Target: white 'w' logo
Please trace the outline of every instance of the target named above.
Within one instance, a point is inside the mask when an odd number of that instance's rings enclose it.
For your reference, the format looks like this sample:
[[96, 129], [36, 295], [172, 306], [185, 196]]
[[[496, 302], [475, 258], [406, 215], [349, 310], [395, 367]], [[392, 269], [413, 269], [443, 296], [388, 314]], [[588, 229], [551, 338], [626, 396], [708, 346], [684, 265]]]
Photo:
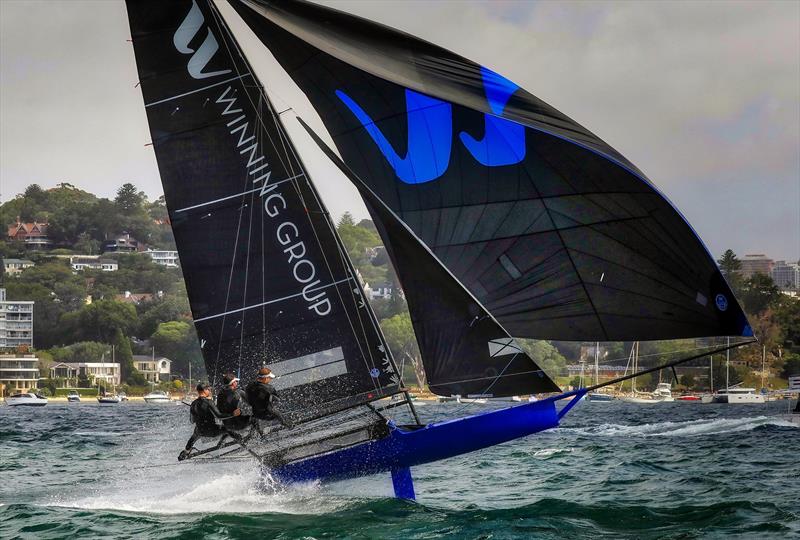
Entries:
[[204, 22], [204, 17], [196, 1], [193, 0], [191, 9], [174, 35], [173, 42], [177, 50], [184, 54], [192, 54], [187, 66], [189, 74], [197, 80], [230, 73], [230, 69], [204, 73], [203, 70], [220, 47], [210, 28], [205, 39], [200, 47], [196, 51], [188, 46], [190, 42], [200, 30]]

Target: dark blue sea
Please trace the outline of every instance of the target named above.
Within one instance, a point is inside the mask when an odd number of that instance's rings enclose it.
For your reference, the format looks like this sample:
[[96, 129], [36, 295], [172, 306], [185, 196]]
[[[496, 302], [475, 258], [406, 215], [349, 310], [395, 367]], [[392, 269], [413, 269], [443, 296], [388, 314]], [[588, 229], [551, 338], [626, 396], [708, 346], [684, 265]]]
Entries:
[[[156, 406], [131, 403], [109, 406], [52, 403], [41, 409], [0, 407], [0, 538], [299, 538], [496, 539], [519, 538], [718, 538], [777, 539], [800, 538], [800, 429], [778, 415], [786, 412], [787, 402], [740, 406], [675, 403], [646, 406], [617, 402], [579, 404], [558, 429], [450, 460], [414, 469], [418, 502], [393, 500], [389, 475], [330, 485], [286, 486], [268, 490], [251, 461], [180, 463], [174, 461], [190, 432], [187, 408], [178, 404]], [[460, 416], [499, 406], [422, 403], [418, 408], [425, 421]]]

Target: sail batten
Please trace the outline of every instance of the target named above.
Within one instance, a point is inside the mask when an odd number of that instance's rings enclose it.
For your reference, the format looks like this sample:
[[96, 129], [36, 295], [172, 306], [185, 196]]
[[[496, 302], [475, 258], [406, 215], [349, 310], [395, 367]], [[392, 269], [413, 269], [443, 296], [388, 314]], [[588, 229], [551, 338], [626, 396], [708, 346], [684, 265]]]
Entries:
[[[645, 175], [617, 151], [577, 123], [497, 73], [442, 48], [380, 24], [305, 1], [228, 0], [309, 99], [330, 134], [344, 162], [391, 209], [512, 335], [530, 338], [570, 340], [644, 340], [752, 334], [747, 319], [705, 246], [682, 216]], [[510, 304], [518, 306], [512, 313], [503, 309]], [[628, 324], [638, 318], [650, 324]]]

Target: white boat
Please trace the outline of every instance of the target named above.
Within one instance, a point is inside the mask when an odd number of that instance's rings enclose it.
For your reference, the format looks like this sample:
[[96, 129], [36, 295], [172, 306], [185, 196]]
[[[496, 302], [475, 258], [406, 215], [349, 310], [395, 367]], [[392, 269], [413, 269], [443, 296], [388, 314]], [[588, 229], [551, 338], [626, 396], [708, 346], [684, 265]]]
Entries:
[[5, 401], [8, 406], [44, 406], [48, 404], [48, 399], [42, 396], [32, 393], [21, 393], [12, 395], [5, 398]]
[[80, 395], [76, 392], [78, 391], [70, 391], [67, 396], [67, 401], [70, 402], [80, 402], [81, 400]]
[[169, 397], [165, 392], [161, 391], [153, 391], [143, 397], [143, 398], [146, 403], [153, 404], [157, 404], [170, 403], [171, 401]]
[[732, 387], [725, 390], [720, 390], [717, 394], [703, 396], [702, 401], [704, 403], [746, 404], [761, 404], [765, 403], [765, 397], [760, 394], [756, 394], [755, 388], [750, 388]]
[[121, 402], [122, 398], [114, 394], [107, 394], [97, 397], [98, 403], [103, 404], [117, 404]]

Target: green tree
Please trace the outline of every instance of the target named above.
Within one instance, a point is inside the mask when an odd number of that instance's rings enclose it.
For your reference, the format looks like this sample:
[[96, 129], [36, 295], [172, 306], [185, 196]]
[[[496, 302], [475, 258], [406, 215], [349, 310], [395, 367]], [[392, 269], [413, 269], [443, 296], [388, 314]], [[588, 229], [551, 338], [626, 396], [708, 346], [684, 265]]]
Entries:
[[133, 364], [133, 357], [130, 342], [125, 336], [118, 326], [114, 332], [111, 342], [114, 347], [114, 358], [120, 365], [121, 375], [121, 379], [131, 384], [136, 384], [139, 382], [133, 376], [138, 372]]
[[564, 357], [549, 341], [526, 339], [517, 339], [517, 341], [525, 351], [550, 378], [554, 378], [560, 375], [567, 363]]
[[416, 381], [420, 389], [425, 388], [426, 382], [426, 378], [419, 351], [418, 346], [409, 314], [406, 312], [381, 321], [380, 325], [392, 353], [396, 361], [400, 364], [410, 364], [416, 377]]
[[181, 320], [186, 320], [190, 318], [190, 310], [186, 297], [171, 296], [162, 300], [158, 300], [141, 305], [143, 309], [139, 319], [140, 323], [137, 335], [143, 338], [150, 337], [157, 329], [160, 324], [165, 322]]
[[131, 335], [138, 324], [138, 319], [135, 308], [130, 304], [104, 299], [85, 306], [77, 313], [77, 322], [77, 328], [74, 328], [75, 335], [85, 339], [113, 343], [118, 331], [124, 335]]
[[151, 337], [151, 343], [155, 348], [158, 354], [162, 354], [175, 362], [174, 372], [183, 373], [188, 373], [188, 367], [191, 362], [195, 377], [200, 377], [203, 370], [202, 354], [200, 350], [197, 335], [193, 325], [185, 321], [170, 321], [159, 324], [156, 330]]
[[774, 283], [771, 277], [760, 273], [757, 273], [745, 280], [742, 286], [742, 292], [741, 299], [747, 312], [758, 315], [764, 312], [769, 308], [777, 306], [778, 302], [781, 298], [781, 294], [778, 288]]
[[724, 253], [721, 258], [716, 260], [723, 275], [726, 279], [731, 287], [734, 293], [739, 296], [742, 283], [741, 270], [742, 263], [731, 249], [727, 249]]
[[343, 226], [354, 227], [355, 223], [352, 214], [349, 212], [345, 212], [341, 217], [338, 223], [337, 228]]
[[780, 341], [783, 346], [800, 353], [800, 299], [796, 298], [787, 297], [782, 299], [780, 306], [774, 312], [774, 318], [780, 329]]
[[114, 203], [118, 210], [125, 215], [131, 215], [140, 211], [141, 211], [145, 200], [141, 192], [131, 183], [124, 183], [117, 191]]
[[781, 375], [784, 379], [794, 376], [800, 376], [800, 354], [789, 354], [784, 358], [784, 362], [782, 370]]
[[679, 380], [680, 380], [680, 384], [687, 388], [693, 388], [696, 383], [695, 377], [691, 374], [688, 373], [681, 376]]

